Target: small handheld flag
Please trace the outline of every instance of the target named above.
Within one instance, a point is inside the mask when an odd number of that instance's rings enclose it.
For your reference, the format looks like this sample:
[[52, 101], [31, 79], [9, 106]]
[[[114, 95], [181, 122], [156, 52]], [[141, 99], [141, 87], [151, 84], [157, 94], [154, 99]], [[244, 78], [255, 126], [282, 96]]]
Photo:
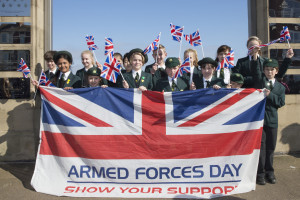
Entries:
[[152, 51], [156, 50], [158, 48], [160, 41], [160, 37], [161, 33], [159, 33], [159, 35], [157, 37], [154, 41], [155, 42], [153, 42], [147, 47], [146, 48], [144, 51], [144, 54], [147, 54], [151, 52]]
[[103, 69], [100, 76], [114, 83], [116, 83], [117, 77], [121, 71], [121, 64], [112, 56], [110, 56], [108, 55], [105, 62], [103, 66]]
[[194, 46], [198, 46], [203, 44], [202, 43], [199, 33], [199, 30], [197, 30], [197, 31], [189, 35], [185, 35], [184, 33], [184, 37], [185, 39], [190, 45]]
[[279, 41], [280, 41], [280, 38], [277, 39], [272, 41], [268, 43], [264, 44], [251, 46], [248, 50], [248, 54], [246, 55], [250, 55], [251, 52], [254, 48], [259, 47], [266, 47]]
[[179, 77], [183, 77], [181, 76], [185, 73], [190, 73], [191, 68], [190, 67], [191, 63], [190, 61], [190, 57], [186, 58], [180, 67], [175, 74], [173, 78], [174, 79]]
[[283, 29], [280, 34], [280, 41], [286, 41], [291, 40], [291, 37], [287, 26], [284, 26]]
[[232, 49], [226, 56], [219, 64], [216, 70], [219, 70], [223, 68], [233, 68], [234, 66], [234, 52]]
[[105, 38], [105, 50], [104, 55], [108, 56], [110, 53], [112, 57], [113, 53], [114, 55], [113, 50], [114, 46], [113, 44], [113, 40], [110, 38]]
[[181, 39], [183, 35], [183, 31], [184, 27], [177, 26], [172, 24], [173, 23], [170, 23], [171, 35], [173, 40], [176, 41], [181, 42]]
[[43, 70], [42, 70], [39, 80], [39, 85], [51, 87], [56, 87], [47, 77]]
[[95, 45], [94, 40], [94, 36], [88, 36], [88, 35], [84, 38], [86, 38], [87, 46], [88, 44], [88, 49], [91, 51], [98, 49], [99, 48]]
[[17, 69], [17, 71], [22, 72], [24, 77], [27, 78], [28, 78], [28, 74], [31, 78], [30, 72], [31, 72], [29, 68], [23, 59], [22, 57], [21, 60]]

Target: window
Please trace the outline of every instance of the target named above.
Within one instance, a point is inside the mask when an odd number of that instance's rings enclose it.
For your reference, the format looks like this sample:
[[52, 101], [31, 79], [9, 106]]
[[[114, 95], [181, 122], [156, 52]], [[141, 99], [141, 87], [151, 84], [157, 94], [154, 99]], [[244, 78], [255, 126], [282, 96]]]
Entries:
[[[279, 64], [280, 65], [285, 57], [287, 49], [271, 49], [270, 52], [270, 57], [274, 59], [278, 60]], [[294, 53], [294, 55], [292, 59], [292, 63], [290, 67], [288, 68], [293, 69], [300, 69], [300, 49], [293, 49]]]
[[28, 78], [0, 78], [0, 99], [20, 99], [29, 98], [30, 96], [30, 79]]
[[9, 22], [11, 23], [0, 23], [0, 31], [1, 37], [0, 44], [29, 44], [31, 41], [31, 27], [30, 23], [23, 23], [17, 22], [13, 23]]
[[269, 0], [269, 16], [271, 17], [275, 17], [292, 18], [299, 18], [300, 16], [300, 0]]
[[280, 37], [280, 33], [283, 29], [283, 26], [287, 26], [289, 30], [291, 36], [291, 40], [288, 41], [291, 43], [300, 43], [300, 24], [288, 24], [274, 23], [270, 23], [269, 25], [270, 37], [270, 41], [272, 41], [279, 38]]
[[30, 69], [30, 51], [28, 50], [0, 50], [0, 71], [16, 71], [18, 66], [21, 59], [22, 57]]

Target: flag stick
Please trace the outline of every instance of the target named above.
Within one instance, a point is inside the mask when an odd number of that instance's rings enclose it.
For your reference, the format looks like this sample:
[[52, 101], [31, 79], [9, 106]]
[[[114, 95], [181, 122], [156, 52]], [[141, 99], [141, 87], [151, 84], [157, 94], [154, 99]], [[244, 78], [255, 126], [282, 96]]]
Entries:
[[290, 44], [288, 38], [287, 41], [289, 49], [290, 49]]
[[96, 55], [93, 49], [92, 53], [93, 52], [94, 57], [96, 61], [97, 63], [98, 61]]
[[[193, 80], [193, 72], [191, 71], [192, 66], [191, 68], [191, 62], [189, 62], [190, 64], [190, 72], [191, 70], [190, 74], [190, 86], [192, 84]], [[188, 57], [189, 55], [189, 60], [190, 58], [190, 51]]]
[[[183, 32], [182, 31], [182, 36], [180, 42], [179, 56], [180, 59], [181, 50], [182, 44], [182, 42]], [[183, 25], [183, 29], [184, 31], [184, 27]]]
[[[40, 80], [43, 70], [43, 68], [39, 77], [38, 83], [40, 86]], [[33, 99], [35, 100], [37, 92], [37, 89], [39, 88], [35, 88], [35, 93]]]
[[[159, 34], [159, 38], [158, 47], [155, 60], [155, 63], [157, 63], [157, 58], [159, 51], [159, 46], [160, 42], [161, 32]], [[154, 52], [154, 49], [153, 50]]]
[[204, 59], [204, 54], [203, 45], [201, 43], [202, 53]]

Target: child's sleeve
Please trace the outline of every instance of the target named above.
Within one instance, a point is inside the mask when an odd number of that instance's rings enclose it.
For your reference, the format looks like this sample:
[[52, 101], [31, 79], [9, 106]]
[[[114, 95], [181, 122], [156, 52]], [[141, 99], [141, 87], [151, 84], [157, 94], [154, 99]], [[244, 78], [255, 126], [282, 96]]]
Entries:
[[279, 94], [277, 94], [271, 91], [269, 95], [266, 97], [268, 102], [270, 102], [274, 107], [279, 108], [285, 105], [285, 89], [282, 87], [280, 90]]

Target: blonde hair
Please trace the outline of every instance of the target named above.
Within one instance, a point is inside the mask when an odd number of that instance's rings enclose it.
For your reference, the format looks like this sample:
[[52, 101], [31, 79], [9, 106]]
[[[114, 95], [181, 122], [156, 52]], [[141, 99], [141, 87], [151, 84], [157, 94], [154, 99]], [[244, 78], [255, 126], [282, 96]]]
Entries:
[[95, 66], [96, 65], [95, 60], [93, 54], [90, 50], [84, 50], [86, 51], [82, 51], [81, 56], [82, 58], [83, 54], [87, 54], [90, 55], [92, 61], [92, 65]]
[[145, 63], [145, 58], [143, 54], [139, 52], [137, 52], [133, 53], [130, 57], [130, 63], [131, 63], [134, 55], [138, 55], [142, 57], [142, 61], [144, 65]]
[[260, 44], [262, 44], [262, 41], [256, 36], [250, 36], [248, 39], [246, 45], [248, 49], [248, 47], [249, 43], [254, 40], [258, 42]]
[[194, 49], [188, 49], [184, 51], [184, 54], [192, 52], [193, 54], [194, 52], [195, 59], [193, 60], [193, 64], [196, 68], [198, 65], [198, 58], [197, 51]]
[[159, 49], [160, 50], [164, 51], [164, 53], [166, 53], [166, 49], [165, 46], [164, 46], [161, 44], [159, 44], [159, 48], [157, 48], [157, 49], [153, 51], [153, 53]]

